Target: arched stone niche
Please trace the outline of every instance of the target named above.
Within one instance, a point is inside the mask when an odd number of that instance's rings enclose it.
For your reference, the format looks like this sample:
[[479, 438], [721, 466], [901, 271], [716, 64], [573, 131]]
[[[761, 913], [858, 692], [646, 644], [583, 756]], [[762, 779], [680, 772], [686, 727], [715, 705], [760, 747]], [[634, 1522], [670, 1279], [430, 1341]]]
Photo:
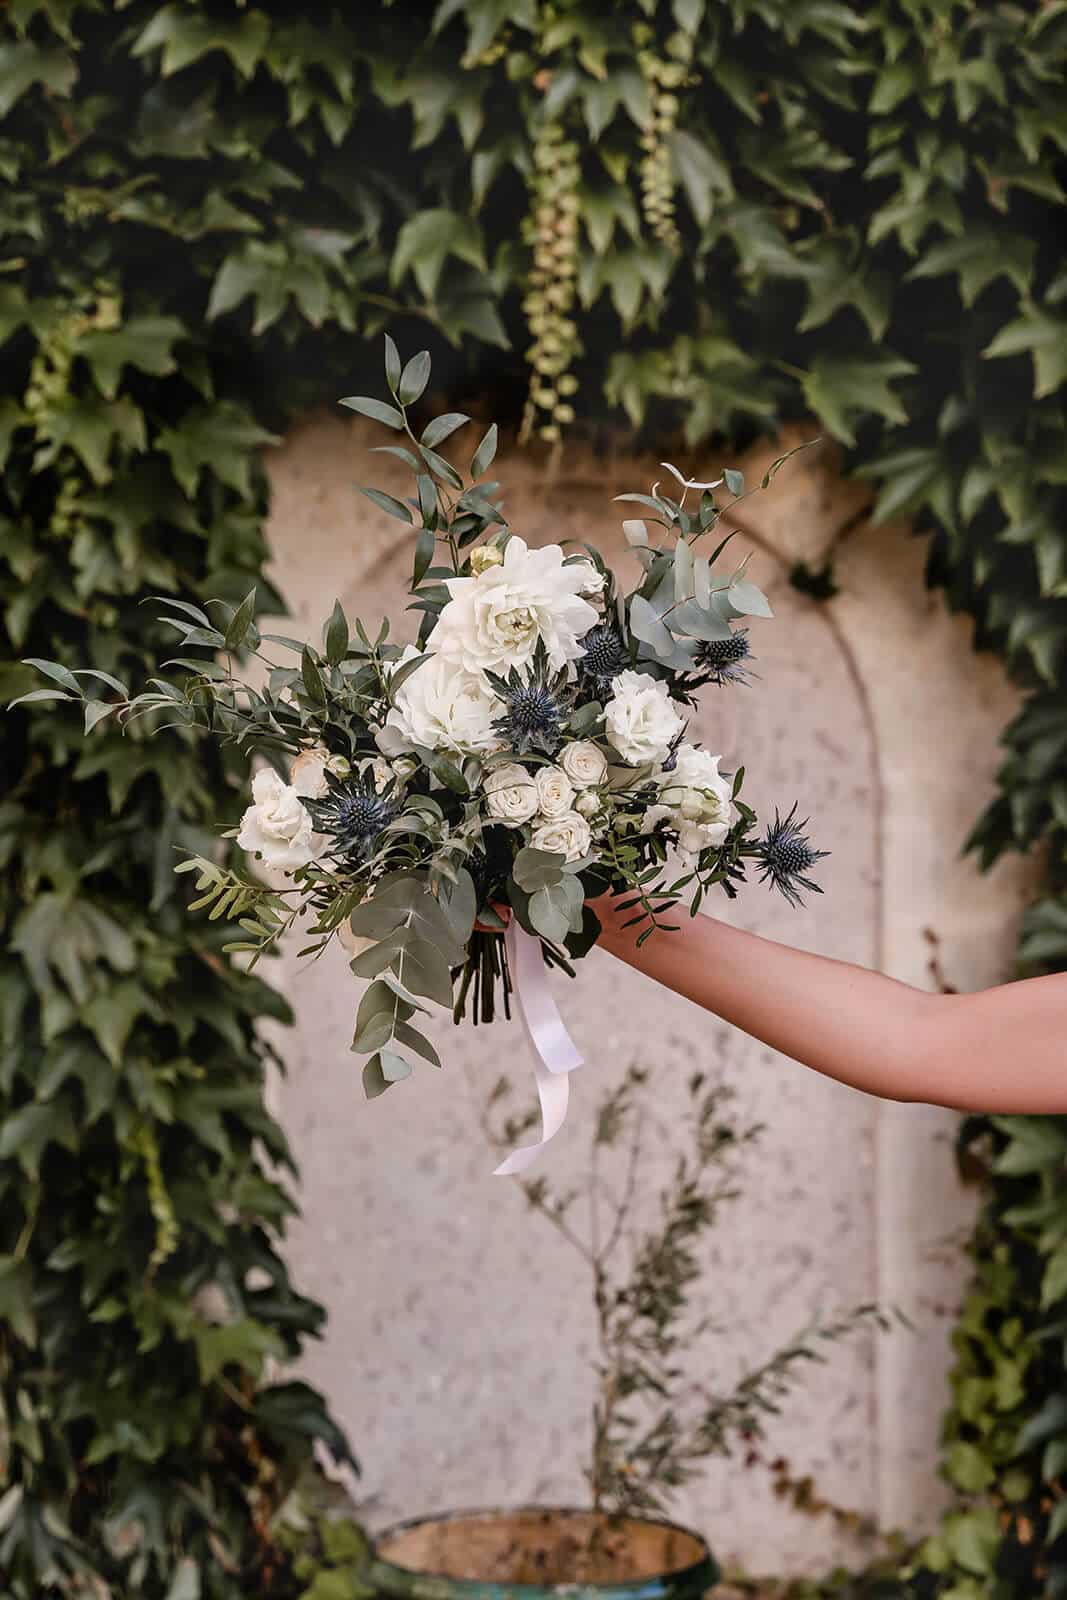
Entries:
[[[446, 1067], [426, 1070], [368, 1105], [348, 1045], [360, 990], [338, 949], [299, 973], [294, 948], [274, 972], [296, 1009], [296, 1027], [276, 1035], [289, 1067], [275, 1099], [303, 1172], [302, 1210], [287, 1247], [298, 1281], [330, 1310], [325, 1340], [308, 1350], [302, 1369], [329, 1397], [365, 1466], [359, 1489], [368, 1524], [475, 1504], [582, 1501], [595, 1330], [582, 1260], [526, 1204], [514, 1181], [494, 1178], [478, 1108], [501, 1071], [513, 1081], [517, 1104], [530, 1096], [529, 1065], [517, 1024], [455, 1029], [446, 1017], [432, 1029]], [[639, 1205], [652, 1208], [673, 1154], [688, 1074], [698, 1067], [732, 1084], [741, 1116], [766, 1125], [747, 1161], [742, 1196], [722, 1213], [695, 1303], [718, 1323], [685, 1357], [693, 1382], [723, 1388], [812, 1319], [873, 1299], [906, 1311], [916, 1331], [855, 1336], [803, 1375], [768, 1443], [830, 1501], [913, 1531], [930, 1525], [943, 1498], [935, 1466], [951, 1324], [966, 1271], [960, 1253], [974, 1205], [953, 1177], [951, 1112], [879, 1101], [825, 1080], [595, 951], [557, 997], [587, 1063], [574, 1078], [571, 1117], [539, 1169], [559, 1188], [582, 1181], [593, 1103], [630, 1060], [653, 1067], [657, 1098], [649, 1120], [650, 1178]], [[1017, 704], [996, 660], [971, 653], [968, 625], [922, 587], [923, 542], [857, 521], [837, 552], [838, 596], [817, 603], [791, 587], [787, 572], [798, 555], [813, 562], [864, 502], [862, 491], [837, 479], [825, 454], [814, 449], [790, 462], [767, 493], [748, 501], [736, 548], [772, 602], [776, 620], [751, 622], [757, 682], [706, 693], [693, 731], [730, 768], [746, 763], [745, 797], [764, 816], [797, 800], [816, 844], [833, 852], [817, 869], [824, 891], [798, 912], [753, 879], [734, 903], [721, 896], [708, 911], [762, 935], [931, 987], [925, 927], [937, 932], [950, 981], [977, 989], [1004, 976], [1028, 888], [1026, 866], [1009, 860], [983, 878], [958, 847], [991, 790], [998, 734]], [[410, 559], [408, 535], [355, 491], [357, 481], [407, 493], [403, 468], [365, 450], [378, 440], [373, 427], [328, 419], [309, 420], [270, 455], [272, 575], [291, 606], [283, 631], [310, 638], [336, 598], [370, 625], [387, 612], [403, 639], [415, 632], [404, 594]], [[715, 1463], [677, 1498], [676, 1515], [705, 1533], [721, 1559], [753, 1570], [805, 1572], [862, 1553], [831, 1521], [798, 1514], [773, 1495], [768, 1472], [735, 1459]], [[630, 565], [612, 496], [663, 475], [653, 459], [576, 457], [551, 481], [538, 461], [512, 448], [497, 460], [511, 525], [533, 543], [579, 537], [595, 542], [628, 578]], [[739, 462], [754, 482], [790, 437]]]

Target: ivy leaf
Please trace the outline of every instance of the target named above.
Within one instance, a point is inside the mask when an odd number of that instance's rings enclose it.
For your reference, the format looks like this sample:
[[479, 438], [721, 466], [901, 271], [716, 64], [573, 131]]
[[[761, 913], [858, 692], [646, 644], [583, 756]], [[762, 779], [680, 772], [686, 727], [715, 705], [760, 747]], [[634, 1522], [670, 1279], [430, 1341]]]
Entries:
[[988, 358], [1010, 356], [1028, 352], [1032, 354], [1035, 380], [1034, 397], [1040, 399], [1052, 394], [1067, 380], [1067, 319], [1055, 317], [1032, 305], [1023, 316], [1005, 326], [981, 353]]
[[92, 328], [82, 335], [77, 351], [88, 363], [100, 392], [109, 400], [116, 396], [123, 366], [129, 365], [159, 378], [177, 370], [172, 347], [186, 330], [176, 318], [164, 316], [143, 316], [129, 319], [115, 329]]
[[187, 496], [195, 496], [204, 470], [209, 472], [245, 499], [250, 496], [252, 468], [262, 445], [281, 443], [280, 438], [264, 428], [242, 407], [231, 401], [222, 401], [214, 404], [194, 406], [173, 426], [163, 429], [156, 440], [156, 447], [168, 457], [176, 481]]
[[278, 1333], [264, 1323], [253, 1318], [246, 1317], [230, 1323], [221, 1325], [194, 1323], [191, 1330], [196, 1348], [201, 1382], [207, 1384], [214, 1382], [227, 1367], [235, 1367], [258, 1378], [261, 1374], [267, 1356], [284, 1359], [287, 1350]]
[[402, 225], [398, 232], [390, 266], [390, 281], [396, 286], [411, 269], [421, 292], [430, 301], [435, 298], [442, 270], [448, 257], [455, 256], [483, 271], [487, 270], [480, 230], [473, 219], [444, 208], [432, 208], [418, 213]]
[[131, 55], [136, 58], [159, 48], [162, 52], [160, 70], [163, 77], [171, 76], [215, 50], [223, 51], [246, 80], [252, 76], [267, 47], [271, 24], [264, 12], [250, 10], [236, 20], [213, 19], [190, 13], [183, 4], [171, 3], [158, 10], [130, 48]]
[[34, 1181], [38, 1180], [43, 1153], [50, 1144], [58, 1143], [71, 1151], [77, 1150], [77, 1133], [68, 1101], [62, 1096], [44, 1103], [31, 1103], [7, 1115], [0, 1126], [0, 1160], [15, 1159], [27, 1177]]
[[900, 357], [887, 355], [860, 360], [843, 359], [829, 356], [817, 357], [803, 381], [804, 396], [810, 409], [840, 439], [848, 445], [855, 445], [853, 422], [872, 412], [900, 425], [907, 421], [907, 411], [890, 386], [894, 378], [910, 375], [917, 370], [914, 364]]
[[943, 240], [926, 251], [919, 262], [905, 275], [909, 278], [921, 278], [953, 273], [958, 277], [962, 303], [970, 308], [984, 288], [999, 276], [1007, 276], [1022, 296], [1030, 284], [1036, 245], [1033, 240], [1011, 230], [972, 226], [961, 237]]
[[732, 199], [735, 191], [729, 168], [719, 154], [715, 140], [705, 133], [701, 138], [677, 128], [670, 137], [669, 147], [675, 171], [684, 189], [695, 220], [703, 227], [710, 222], [717, 198]]
[[32, 1301], [33, 1276], [30, 1264], [11, 1255], [1, 1255], [0, 1260], [0, 1321], [8, 1324], [15, 1336], [31, 1347], [36, 1343], [37, 1327]]
[[59, 48], [42, 48], [27, 38], [0, 47], [0, 118], [5, 117], [24, 93], [34, 85], [40, 85], [51, 95], [61, 98], [69, 96], [79, 76], [74, 56], [70, 51]]
[[127, 394], [111, 402], [91, 397], [76, 399], [69, 396], [46, 412], [38, 423], [38, 436], [41, 440], [35, 456], [35, 468], [39, 470], [54, 463], [64, 446], [78, 454], [96, 485], [102, 486], [110, 482], [113, 472], [111, 460], [113, 447], [118, 443], [137, 453], [147, 449], [147, 437], [143, 415]]

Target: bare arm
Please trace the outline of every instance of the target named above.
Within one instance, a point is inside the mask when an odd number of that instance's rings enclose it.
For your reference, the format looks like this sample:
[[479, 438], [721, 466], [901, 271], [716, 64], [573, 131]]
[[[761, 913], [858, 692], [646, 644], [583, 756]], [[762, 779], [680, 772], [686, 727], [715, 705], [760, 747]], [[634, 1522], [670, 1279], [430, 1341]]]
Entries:
[[703, 915], [691, 920], [682, 907], [670, 920], [681, 922], [681, 932], [654, 932], [639, 949], [635, 942], [641, 927], [623, 928], [634, 911], [618, 912], [609, 895], [590, 902], [604, 926], [599, 943], [613, 955], [784, 1054], [836, 1080], [883, 1098], [995, 1113], [1067, 1113], [1067, 974], [1040, 976], [965, 994], [930, 993], [859, 965], [799, 950]]

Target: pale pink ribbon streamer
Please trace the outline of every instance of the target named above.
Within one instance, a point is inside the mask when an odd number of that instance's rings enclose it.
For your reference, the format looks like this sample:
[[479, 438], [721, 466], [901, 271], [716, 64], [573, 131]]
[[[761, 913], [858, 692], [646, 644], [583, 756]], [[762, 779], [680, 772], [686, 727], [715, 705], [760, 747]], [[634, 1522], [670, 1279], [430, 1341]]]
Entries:
[[513, 915], [505, 933], [506, 949], [513, 986], [527, 1035], [535, 1055], [534, 1068], [542, 1120], [542, 1137], [533, 1144], [516, 1148], [494, 1171], [494, 1175], [514, 1175], [526, 1169], [561, 1128], [566, 1117], [569, 1095], [569, 1073], [583, 1063], [583, 1059], [567, 1030], [549, 988], [540, 942], [519, 926]]

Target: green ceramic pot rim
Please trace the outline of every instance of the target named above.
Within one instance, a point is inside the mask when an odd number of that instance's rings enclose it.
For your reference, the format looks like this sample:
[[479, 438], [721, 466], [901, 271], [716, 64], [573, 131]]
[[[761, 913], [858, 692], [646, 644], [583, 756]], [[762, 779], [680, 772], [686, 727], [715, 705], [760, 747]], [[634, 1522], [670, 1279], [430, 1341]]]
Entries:
[[569, 1594], [595, 1596], [597, 1600], [668, 1600], [672, 1596], [700, 1595], [717, 1583], [721, 1572], [704, 1538], [690, 1528], [666, 1518], [651, 1516], [631, 1516], [620, 1519], [620, 1526], [636, 1526], [676, 1534], [690, 1542], [697, 1552], [695, 1559], [671, 1570], [605, 1582], [567, 1581], [515, 1582], [452, 1576], [408, 1565], [380, 1554], [378, 1549], [415, 1530], [462, 1525], [465, 1521], [490, 1523], [494, 1520], [535, 1516], [559, 1519], [562, 1524], [573, 1518], [590, 1519], [591, 1508], [535, 1505], [511, 1507], [486, 1507], [462, 1509], [408, 1519], [389, 1526], [372, 1539], [366, 1579], [381, 1593], [407, 1596], [414, 1600], [506, 1600], [507, 1595], [532, 1600], [536, 1596]]

